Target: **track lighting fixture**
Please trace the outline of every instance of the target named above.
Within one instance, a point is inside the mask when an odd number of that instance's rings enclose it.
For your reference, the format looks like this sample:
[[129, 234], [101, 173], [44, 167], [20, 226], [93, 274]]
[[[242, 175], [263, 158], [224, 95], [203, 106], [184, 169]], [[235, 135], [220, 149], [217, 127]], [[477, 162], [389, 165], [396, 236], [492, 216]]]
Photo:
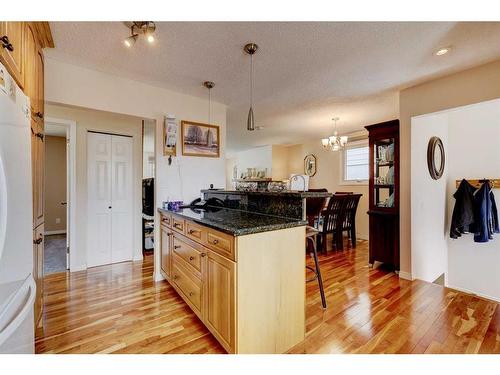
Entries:
[[155, 38], [154, 34], [156, 29], [156, 24], [152, 21], [133, 21], [129, 27], [130, 29], [131, 35], [124, 40], [124, 45], [129, 48], [133, 46], [136, 42], [140, 35], [143, 35], [150, 44], [155, 43]]

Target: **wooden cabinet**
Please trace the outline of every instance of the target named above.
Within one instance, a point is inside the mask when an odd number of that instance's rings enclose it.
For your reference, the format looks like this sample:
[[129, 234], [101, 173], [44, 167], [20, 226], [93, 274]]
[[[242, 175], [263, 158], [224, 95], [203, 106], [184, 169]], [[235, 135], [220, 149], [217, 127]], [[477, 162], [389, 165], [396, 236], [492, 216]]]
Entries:
[[172, 243], [171, 236], [172, 238], [172, 233], [171, 229], [161, 224], [160, 229], [160, 235], [161, 257], [161, 270], [164, 275], [167, 279], [170, 278], [171, 272], [171, 249]]
[[207, 325], [213, 333], [226, 348], [235, 348], [235, 263], [209, 250], [206, 257], [207, 261], [206, 272], [204, 279], [206, 291], [206, 302], [204, 314], [205, 321]]
[[44, 100], [44, 61], [43, 48], [54, 46], [48, 22], [0, 22], [0, 61], [7, 69], [30, 100], [31, 112], [31, 137], [33, 220], [33, 275], [37, 284], [37, 294], [35, 302], [35, 324], [40, 321], [43, 308], [43, 270], [44, 248], [43, 240], [44, 228]]
[[23, 57], [24, 39], [24, 22], [0, 22], [0, 60], [6, 67], [17, 83], [22, 88], [24, 88], [24, 71], [23, 73], [24, 65]]
[[[236, 264], [234, 260], [234, 237], [224, 233], [210, 229], [180, 217], [162, 214], [160, 219], [161, 225], [161, 269], [162, 273], [196, 314], [200, 318], [228, 352], [232, 353], [236, 352], [235, 329], [235, 280]], [[172, 230], [166, 226], [172, 224]]]
[[399, 172], [399, 119], [365, 127], [369, 133], [369, 170], [370, 174], [369, 183], [369, 235], [370, 239], [369, 246], [369, 264], [373, 265], [377, 261], [389, 264], [397, 271], [399, 271]]
[[[161, 210], [161, 273], [224, 348], [228, 353], [283, 353], [305, 339], [305, 257], [304, 252], [305, 230], [303, 226], [240, 236], [234, 236], [207, 226], [186, 216]], [[172, 224], [170, 237], [167, 222]], [[166, 271], [170, 266], [170, 274]]]
[[34, 228], [44, 223], [44, 176], [45, 170], [44, 165], [45, 161], [44, 156], [45, 155], [44, 150], [44, 132], [43, 123], [32, 120], [32, 154], [33, 198], [33, 222]]
[[43, 268], [44, 260], [44, 225], [42, 224], [35, 229], [33, 235], [33, 272], [32, 274], [36, 284], [36, 296], [34, 306], [34, 311], [35, 327], [40, 320], [43, 307], [43, 280], [44, 272]]

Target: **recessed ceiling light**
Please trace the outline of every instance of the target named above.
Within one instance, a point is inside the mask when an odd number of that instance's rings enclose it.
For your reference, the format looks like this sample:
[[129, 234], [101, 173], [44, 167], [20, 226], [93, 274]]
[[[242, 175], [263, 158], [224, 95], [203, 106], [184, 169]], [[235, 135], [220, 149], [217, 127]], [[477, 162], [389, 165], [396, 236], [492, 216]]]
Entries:
[[154, 36], [150, 34], [150, 35], [147, 36], [147, 40], [149, 43], [153, 43], [155, 40]]
[[436, 57], [437, 56], [441, 56], [446, 54], [450, 52], [451, 48], [452, 47], [444, 47], [439, 49], [435, 52]]

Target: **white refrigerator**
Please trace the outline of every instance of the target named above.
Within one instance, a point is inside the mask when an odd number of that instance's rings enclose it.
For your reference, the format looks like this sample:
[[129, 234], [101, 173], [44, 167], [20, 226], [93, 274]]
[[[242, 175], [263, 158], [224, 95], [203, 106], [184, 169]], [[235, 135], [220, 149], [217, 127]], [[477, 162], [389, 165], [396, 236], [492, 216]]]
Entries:
[[32, 197], [30, 108], [28, 99], [15, 83], [2, 64], [0, 64], [0, 353], [34, 353], [34, 322], [33, 311], [36, 288], [32, 275], [33, 265]]

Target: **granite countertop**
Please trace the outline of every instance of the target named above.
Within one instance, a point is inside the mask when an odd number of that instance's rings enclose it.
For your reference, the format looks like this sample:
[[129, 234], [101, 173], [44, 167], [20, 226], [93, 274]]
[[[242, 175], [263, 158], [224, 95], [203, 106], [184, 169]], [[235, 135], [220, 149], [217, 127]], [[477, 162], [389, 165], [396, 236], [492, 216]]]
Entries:
[[210, 207], [208, 211], [195, 210], [188, 208], [181, 209], [174, 211], [159, 208], [158, 211], [162, 213], [172, 213], [206, 226], [216, 229], [235, 236], [245, 235], [277, 230], [307, 225], [307, 221], [291, 218], [262, 214], [234, 209]]
[[220, 194], [241, 195], [256, 195], [279, 196], [285, 196], [305, 198], [322, 197], [330, 197], [334, 194], [327, 192], [305, 191], [282, 191], [278, 192], [270, 191], [247, 191], [229, 190], [207, 189], [205, 190], [201, 190], [202, 193]]

